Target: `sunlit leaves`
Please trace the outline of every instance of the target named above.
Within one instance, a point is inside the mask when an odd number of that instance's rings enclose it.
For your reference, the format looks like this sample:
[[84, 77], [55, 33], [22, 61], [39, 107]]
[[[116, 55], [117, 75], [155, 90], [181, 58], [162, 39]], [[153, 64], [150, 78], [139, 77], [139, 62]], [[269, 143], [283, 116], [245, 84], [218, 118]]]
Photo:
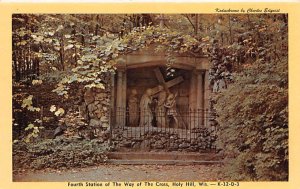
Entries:
[[68, 50], [73, 48], [75, 46], [72, 44], [67, 45], [64, 49], [64, 50]]
[[[141, 49], [151, 44], [157, 43], [157, 46], [155, 50], [166, 54], [167, 66], [171, 66], [176, 60], [174, 53], [182, 54], [187, 53], [196, 45], [200, 45], [200, 43], [194, 38], [188, 35], [183, 35], [165, 28], [163, 29], [151, 26], [150, 27], [134, 28], [132, 32], [126, 35], [121, 39], [117, 38], [113, 35], [109, 36], [91, 36], [90, 40], [98, 43], [88, 43], [84, 46], [80, 47], [81, 51], [80, 56], [78, 54], [77, 66], [72, 69], [72, 73], [70, 76], [63, 78], [54, 91], [61, 95], [67, 95], [67, 89], [65, 85], [75, 82], [84, 83], [86, 88], [97, 88], [104, 89], [105, 87], [103, 83], [97, 80], [102, 78], [104, 73], [110, 72], [114, 72], [116, 61], [120, 54], [124, 54]], [[65, 45], [65, 50], [74, 48], [74, 44]], [[75, 53], [71, 55], [75, 58]]]
[[65, 111], [63, 108], [58, 108], [54, 105], [51, 105], [50, 110], [50, 112], [54, 112], [54, 115], [59, 116], [60, 116], [64, 115]]
[[61, 83], [60, 82], [54, 90], [52, 90], [52, 92], [56, 92], [58, 95], [62, 96], [68, 94], [67, 90], [70, 88], [65, 85], [63, 85], [69, 81], [67, 80], [69, 79], [65, 78], [65, 82]]
[[54, 114], [57, 116], [61, 116], [64, 115], [65, 112], [63, 108], [58, 108], [57, 112], [56, 110]]
[[35, 125], [31, 123], [25, 128], [25, 131], [29, 132], [28, 133], [24, 140], [27, 143], [31, 142], [33, 138], [37, 138], [39, 135], [41, 129], [44, 129], [44, 127], [40, 127]]
[[42, 80], [32, 80], [32, 84], [34, 85], [38, 85], [42, 84]]
[[35, 41], [38, 42], [42, 42], [44, 38], [42, 35], [38, 36], [32, 35], [34, 36], [32, 36]]
[[127, 35], [122, 41], [123, 43], [128, 45], [127, 49], [133, 50], [137, 50], [145, 47], [151, 44], [157, 44], [155, 51], [160, 52], [164, 52], [168, 54], [172, 54], [173, 56], [177, 56], [181, 54], [187, 53], [192, 50], [195, 46], [199, 46], [205, 43], [206, 41], [201, 42], [197, 40], [189, 35], [184, 35], [180, 32], [176, 32], [166, 28], [159, 28], [151, 26], [152, 27], [148, 27], [141, 31], [139, 29], [135, 30]]
[[71, 83], [78, 81], [78, 79], [77, 75], [73, 74], [75, 75], [70, 76], [68, 83], [70, 84]]
[[41, 129], [43, 129], [43, 127], [39, 127], [34, 125], [35, 124], [30, 123], [25, 129], [25, 131], [29, 132], [25, 138], [24, 140], [26, 143], [31, 142], [31, 141], [33, 138], [37, 138], [39, 136], [40, 130]]
[[34, 125], [33, 124], [29, 124], [25, 129], [25, 131], [29, 130], [34, 128]]
[[33, 100], [33, 95], [29, 95], [29, 96], [23, 99], [21, 107], [24, 108], [25, 108], [30, 111], [35, 111], [39, 112], [40, 110], [40, 108], [31, 106], [33, 105], [32, 98]]
[[97, 57], [95, 54], [86, 54], [88, 55], [84, 55], [81, 57], [81, 61], [85, 62], [90, 61], [92, 61], [98, 58]]
[[105, 86], [101, 83], [97, 83], [99, 84], [91, 83], [93, 84], [85, 85], [85, 88], [94, 88], [105, 89]]
[[54, 32], [48, 32], [49, 37], [50, 36], [53, 36], [54, 34]]
[[59, 25], [56, 30], [56, 32], [57, 32], [63, 29], [64, 28], [63, 25]]
[[40, 108], [32, 107], [34, 106], [30, 106], [26, 108], [30, 111], [35, 111], [39, 112], [40, 110]]
[[52, 112], [56, 111], [56, 106], [55, 105], [51, 105], [50, 110], [50, 112]]
[[29, 95], [27, 98], [23, 99], [23, 101], [21, 107], [23, 108], [32, 106], [32, 101], [33, 95]]

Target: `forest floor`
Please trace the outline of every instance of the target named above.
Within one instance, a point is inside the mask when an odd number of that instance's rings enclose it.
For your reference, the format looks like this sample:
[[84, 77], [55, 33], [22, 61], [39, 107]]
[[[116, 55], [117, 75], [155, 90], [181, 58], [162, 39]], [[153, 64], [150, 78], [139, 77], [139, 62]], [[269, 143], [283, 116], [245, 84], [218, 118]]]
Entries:
[[47, 169], [48, 170], [30, 171], [15, 174], [13, 177], [13, 182], [48, 182], [54, 181], [58, 182], [87, 181], [212, 181], [223, 180], [218, 176], [223, 166], [218, 164], [214, 165], [146, 165], [123, 165], [103, 164], [95, 167], [70, 169], [68, 170], [60, 170], [62, 171]]

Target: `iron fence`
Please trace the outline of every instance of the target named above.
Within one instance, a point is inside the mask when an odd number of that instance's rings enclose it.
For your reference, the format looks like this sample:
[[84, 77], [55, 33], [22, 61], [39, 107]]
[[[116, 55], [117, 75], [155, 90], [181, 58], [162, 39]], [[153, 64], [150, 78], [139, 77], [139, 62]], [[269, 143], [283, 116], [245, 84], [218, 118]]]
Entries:
[[123, 137], [132, 139], [133, 138], [137, 139], [145, 137], [147, 134], [155, 132], [158, 133], [166, 133], [170, 135], [176, 135], [182, 139], [193, 139], [201, 137], [216, 137], [216, 127], [210, 124], [212, 119], [211, 113], [207, 110], [202, 109], [198, 109], [194, 110], [182, 107], [177, 109], [178, 110], [171, 111], [167, 109], [149, 109], [133, 111], [128, 108], [117, 107], [111, 114], [112, 118], [112, 137], [116, 133], [122, 132]]

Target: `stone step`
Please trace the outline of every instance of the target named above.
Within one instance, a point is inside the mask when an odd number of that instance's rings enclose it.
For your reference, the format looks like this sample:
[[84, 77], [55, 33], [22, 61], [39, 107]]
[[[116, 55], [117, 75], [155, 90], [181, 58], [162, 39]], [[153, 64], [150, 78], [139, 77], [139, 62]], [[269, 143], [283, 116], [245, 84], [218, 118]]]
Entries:
[[123, 164], [209, 164], [222, 163], [223, 157], [222, 155], [215, 153], [193, 153], [171, 152], [111, 152], [108, 154], [108, 158], [110, 163]]
[[142, 159], [130, 160], [114, 159], [110, 159], [106, 161], [108, 163], [126, 165], [206, 165], [217, 164], [221, 164], [224, 162], [220, 161], [201, 161], [183, 160], [152, 160], [154, 159], [148, 160]]

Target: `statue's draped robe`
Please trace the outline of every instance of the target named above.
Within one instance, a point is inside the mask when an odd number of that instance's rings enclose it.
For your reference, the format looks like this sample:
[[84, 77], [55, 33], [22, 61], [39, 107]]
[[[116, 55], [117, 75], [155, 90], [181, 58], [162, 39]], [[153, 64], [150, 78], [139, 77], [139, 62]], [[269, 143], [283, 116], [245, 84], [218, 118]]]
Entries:
[[158, 102], [155, 113], [156, 114], [157, 126], [158, 127], [165, 127], [167, 126], [166, 119], [166, 110], [165, 105], [164, 107], [166, 97], [166, 93], [163, 91], [164, 92], [160, 92], [158, 98]]
[[152, 113], [150, 107], [150, 103], [151, 105], [152, 100], [151, 96], [146, 92], [142, 97], [140, 103], [140, 127], [148, 127], [152, 126], [151, 123], [153, 118]]
[[135, 95], [131, 95], [129, 98], [128, 103], [129, 119], [129, 122], [130, 126], [134, 126], [133, 127], [137, 126], [138, 120], [138, 100], [136, 96]]

